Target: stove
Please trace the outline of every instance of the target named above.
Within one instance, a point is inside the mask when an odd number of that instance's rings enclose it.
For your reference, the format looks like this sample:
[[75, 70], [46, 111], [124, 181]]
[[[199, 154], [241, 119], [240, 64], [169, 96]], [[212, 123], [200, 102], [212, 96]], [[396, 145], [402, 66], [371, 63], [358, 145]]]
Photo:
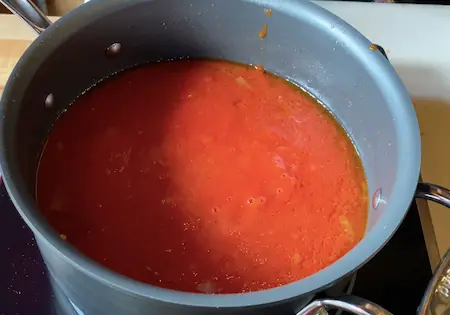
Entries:
[[[403, 223], [391, 240], [373, 259], [345, 282], [321, 294], [330, 296], [334, 296], [351, 293], [370, 300], [384, 307], [395, 314], [414, 314], [432, 274], [418, 212], [416, 205], [413, 202]], [[34, 239], [33, 235], [16, 211], [2, 185], [0, 189], [0, 315], [86, 315], [81, 312], [63, 296], [56, 283], [49, 277]]]

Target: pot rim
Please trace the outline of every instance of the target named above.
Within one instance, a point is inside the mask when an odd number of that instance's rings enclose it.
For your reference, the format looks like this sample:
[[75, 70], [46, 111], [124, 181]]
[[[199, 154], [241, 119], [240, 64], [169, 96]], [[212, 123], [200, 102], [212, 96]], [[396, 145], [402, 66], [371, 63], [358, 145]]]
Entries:
[[[341, 258], [324, 269], [308, 277], [283, 286], [261, 291], [247, 293], [211, 295], [170, 290], [139, 282], [121, 275], [104, 267], [77, 251], [74, 247], [60, 239], [59, 235], [49, 226], [34, 204], [33, 195], [25, 195], [9, 166], [13, 161], [9, 157], [5, 145], [4, 119], [8, 114], [8, 107], [17, 105], [10, 101], [13, 96], [12, 87], [20, 81], [13, 80], [22, 69], [31, 63], [30, 57], [34, 55], [41, 44], [66, 26], [85, 25], [95, 17], [102, 16], [112, 8], [125, 6], [122, 0], [99, 1], [94, 0], [77, 8], [53, 24], [34, 41], [15, 67], [5, 88], [0, 103], [0, 109], [3, 119], [0, 120], [0, 160], [5, 186], [16, 208], [41, 244], [48, 246], [69, 263], [85, 274], [103, 283], [138, 297], [149, 298], [178, 305], [216, 308], [221, 307], [248, 307], [275, 303], [314, 293], [329, 286], [357, 269], [379, 251], [395, 232], [405, 216], [415, 192], [420, 170], [420, 160], [421, 150], [419, 129], [415, 112], [408, 93], [391, 65], [380, 52], [368, 49], [371, 43], [361, 34], [341, 19], [317, 5], [308, 1], [262, 0], [242, 0], [255, 3], [264, 8], [270, 8], [283, 14], [313, 17], [321, 26], [332, 27], [334, 32], [358, 57], [375, 70], [375, 80], [392, 104], [391, 109], [397, 131], [399, 156], [396, 178], [388, 205], [384, 213], [375, 225], [356, 246]], [[136, 0], [134, 4], [150, 0]]]

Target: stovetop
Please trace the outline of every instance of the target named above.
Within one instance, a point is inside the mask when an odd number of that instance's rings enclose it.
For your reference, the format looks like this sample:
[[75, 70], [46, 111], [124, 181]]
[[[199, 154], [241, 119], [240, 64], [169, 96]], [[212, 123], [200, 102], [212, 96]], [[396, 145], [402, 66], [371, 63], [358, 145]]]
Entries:
[[[417, 208], [414, 202], [403, 223], [392, 239], [371, 261], [358, 271], [353, 289], [353, 294], [369, 299], [396, 314], [414, 314], [432, 274], [428, 258]], [[61, 311], [57, 311], [55, 294], [46, 272], [45, 266], [40, 255], [33, 236], [14, 208], [3, 185], [0, 189], [0, 315], [59, 315]]]

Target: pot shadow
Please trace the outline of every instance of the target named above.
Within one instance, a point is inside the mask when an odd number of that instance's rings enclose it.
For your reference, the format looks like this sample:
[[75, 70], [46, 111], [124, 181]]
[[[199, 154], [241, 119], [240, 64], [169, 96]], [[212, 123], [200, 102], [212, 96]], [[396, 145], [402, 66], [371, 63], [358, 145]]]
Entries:
[[173, 131], [173, 117], [178, 109], [178, 104], [195, 88], [204, 83], [193, 80], [191, 75], [198, 63], [190, 61], [170, 62], [173, 66], [167, 71], [159, 64], [150, 66], [153, 70], [150, 74], [145, 66], [112, 77], [85, 94], [59, 119], [50, 135], [39, 170], [38, 183], [38, 203], [50, 224], [71, 244], [84, 254], [98, 263], [116, 272], [139, 281], [167, 288], [190, 292], [221, 293], [219, 283], [226, 284], [226, 292], [238, 292], [252, 282], [264, 282], [266, 276], [256, 269], [250, 273], [256, 278], [248, 279], [245, 266], [255, 265], [248, 254], [248, 261], [236, 261], [229, 249], [239, 250], [230, 235], [222, 235], [223, 230], [210, 228], [221, 220], [220, 211], [208, 216], [212, 220], [205, 220], [199, 208], [179, 206], [181, 196], [177, 196], [178, 187], [171, 177], [173, 164], [167, 162], [167, 149], [163, 147], [168, 134]]

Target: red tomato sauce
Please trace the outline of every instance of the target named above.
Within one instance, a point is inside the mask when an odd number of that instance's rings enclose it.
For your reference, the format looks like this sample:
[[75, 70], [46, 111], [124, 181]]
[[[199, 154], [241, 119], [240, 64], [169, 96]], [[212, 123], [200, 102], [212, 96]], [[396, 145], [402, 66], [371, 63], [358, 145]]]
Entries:
[[311, 275], [333, 263], [351, 249], [364, 235], [367, 218], [368, 202], [364, 171], [353, 145], [344, 131], [325, 109], [311, 97], [284, 80], [251, 67], [220, 61], [184, 61], [157, 63], [129, 70], [108, 79], [83, 95], [61, 116], [50, 133], [38, 168], [37, 197], [39, 207], [52, 226], [69, 242], [90, 258], [117, 272], [137, 280], [158, 286], [183, 291], [211, 293], [232, 293], [262, 290], [286, 284]]

